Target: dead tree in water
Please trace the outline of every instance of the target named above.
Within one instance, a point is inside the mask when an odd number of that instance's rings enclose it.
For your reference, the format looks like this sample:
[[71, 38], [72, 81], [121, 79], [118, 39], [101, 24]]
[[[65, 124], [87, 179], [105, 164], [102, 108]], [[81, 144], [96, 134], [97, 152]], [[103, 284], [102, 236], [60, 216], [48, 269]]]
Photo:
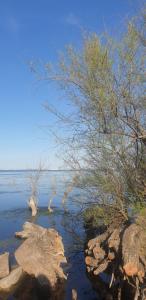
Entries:
[[74, 188], [76, 183], [77, 183], [77, 176], [75, 176], [71, 179], [73, 180], [68, 184], [67, 185], [66, 189], [63, 195], [62, 202], [64, 208], [65, 210], [65, 204], [69, 194], [73, 191]]
[[31, 189], [31, 195], [28, 201], [28, 205], [32, 212], [32, 216], [36, 216], [38, 208], [38, 201], [37, 197], [39, 180], [40, 180], [42, 170], [42, 166], [40, 165], [38, 169], [34, 171], [31, 174], [28, 178], [29, 178]]
[[49, 212], [53, 212], [53, 209], [51, 207], [52, 202], [57, 192], [56, 191], [56, 179], [57, 178], [53, 177], [51, 179], [51, 196], [49, 200], [48, 209]]
[[72, 300], [77, 300], [77, 291], [74, 289], [72, 289]]

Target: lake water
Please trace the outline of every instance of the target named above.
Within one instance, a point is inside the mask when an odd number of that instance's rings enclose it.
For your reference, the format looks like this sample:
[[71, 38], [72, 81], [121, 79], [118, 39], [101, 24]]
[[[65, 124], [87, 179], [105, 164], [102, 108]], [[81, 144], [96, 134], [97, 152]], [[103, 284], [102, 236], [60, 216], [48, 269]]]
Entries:
[[[74, 175], [74, 171], [42, 171], [38, 188], [38, 203], [39, 209], [37, 217], [32, 219], [31, 214], [27, 206], [27, 201], [31, 193], [30, 184], [30, 179], [31, 171], [0, 171], [0, 254], [7, 250], [10, 254], [11, 263], [15, 263], [14, 254], [15, 249], [19, 246], [20, 241], [13, 236], [16, 231], [21, 231], [23, 222], [30, 221], [48, 228], [55, 228], [59, 233], [62, 236], [65, 249], [65, 254], [68, 261], [68, 278], [66, 288], [66, 293], [65, 300], [71, 300], [71, 291], [74, 287], [78, 293], [78, 300], [90, 300], [97, 299], [97, 296], [93, 290], [90, 282], [87, 277], [84, 262], [84, 242], [86, 237], [81, 218], [79, 214], [81, 207], [77, 205], [78, 200], [83, 197], [79, 189], [75, 188], [69, 195], [64, 209], [61, 201], [66, 188]], [[52, 192], [54, 185], [57, 192], [53, 200], [52, 206], [53, 208], [53, 213], [49, 214], [47, 210], [48, 202], [52, 194]]]

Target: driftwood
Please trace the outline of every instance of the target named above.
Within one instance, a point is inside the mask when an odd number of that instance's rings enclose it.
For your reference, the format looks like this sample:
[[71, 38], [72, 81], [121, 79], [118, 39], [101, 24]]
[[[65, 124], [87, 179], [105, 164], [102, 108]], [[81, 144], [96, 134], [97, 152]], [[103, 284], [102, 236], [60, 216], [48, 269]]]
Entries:
[[25, 275], [21, 267], [17, 267], [16, 269], [12, 270], [10, 274], [4, 278], [0, 280], [0, 296], [3, 296], [2, 300], [3, 299], [4, 299], [6, 295], [11, 293], [12, 294], [18, 287], [18, 286], [24, 277]]
[[44, 233], [45, 232], [47, 232], [47, 229], [42, 227], [42, 226], [37, 225], [30, 222], [25, 222], [23, 226], [23, 231], [17, 232], [16, 231], [15, 236], [19, 238], [26, 239], [33, 236], [38, 235], [40, 235]]
[[36, 198], [33, 196], [31, 196], [28, 202], [28, 205], [31, 210], [33, 218], [35, 215], [36, 217], [37, 211], [37, 205]]
[[64, 298], [64, 284], [67, 277], [64, 273], [61, 264], [66, 263], [66, 259], [64, 255], [64, 249], [62, 239], [59, 235], [57, 231], [53, 229], [47, 229], [35, 224], [27, 222], [23, 226], [23, 231], [15, 233], [15, 236], [19, 238], [25, 239], [23, 242], [15, 252], [15, 257], [18, 265], [9, 272], [9, 255], [10, 254], [6, 253], [0, 256], [0, 272], [2, 279], [0, 279], [0, 300], [6, 300], [10, 295], [14, 295], [16, 299], [22, 300], [41, 299], [59, 300]]
[[51, 196], [48, 203], [48, 210], [50, 214], [51, 212], [52, 214], [53, 210], [51, 207], [53, 200], [57, 193], [56, 188], [56, 177], [53, 176], [51, 179], [51, 187], [50, 185], [51, 191]]
[[26, 239], [22, 244], [16, 251], [15, 256], [17, 262], [28, 275], [34, 276], [38, 280], [41, 285], [49, 285], [52, 292], [57, 288], [58, 282], [60, 283], [65, 281], [66, 277], [61, 266], [61, 263], [66, 263], [66, 259], [64, 255], [64, 249], [62, 239], [59, 235], [56, 230], [52, 229], [46, 229], [40, 226], [27, 222], [23, 225], [23, 231], [15, 234], [17, 237], [21, 237]]
[[72, 289], [72, 300], [77, 300], [77, 291], [74, 289]]
[[36, 216], [37, 212], [38, 198], [37, 200], [38, 190], [39, 182], [41, 177], [43, 168], [41, 163], [40, 163], [37, 169], [38, 170], [36, 170], [32, 172], [31, 173], [28, 177], [30, 186], [31, 188], [31, 195], [28, 202], [28, 205], [32, 212], [32, 215], [33, 217]]
[[139, 270], [139, 261], [140, 241], [139, 243], [140, 228], [135, 224], [133, 224], [127, 228], [123, 235], [122, 244], [123, 265], [123, 268], [126, 274], [126, 275], [130, 276], [137, 275]]
[[7, 253], [5, 253], [1, 255], [0, 256], [0, 279], [1, 279], [9, 275], [10, 270], [9, 269], [9, 253], [5, 252]]
[[51, 214], [53, 211], [53, 209], [51, 207], [52, 202], [56, 194], [56, 192], [55, 190], [52, 194], [50, 200], [49, 198], [48, 210]]
[[[136, 300], [138, 294], [139, 296], [140, 290], [137, 286], [137, 281], [139, 284], [143, 283], [146, 272], [146, 220], [137, 218], [134, 224], [126, 225], [116, 228], [111, 227], [107, 229], [104, 233], [89, 241], [87, 245], [87, 249], [85, 251], [85, 262], [87, 266], [87, 271], [94, 276], [96, 276], [104, 272], [105, 272], [111, 276], [111, 281], [110, 279], [109, 286], [111, 287], [115, 285], [117, 281], [127, 278], [127, 282], [132, 281], [131, 286], [135, 287], [135, 298], [131, 298]], [[146, 299], [144, 298], [137, 298], [138, 299]]]

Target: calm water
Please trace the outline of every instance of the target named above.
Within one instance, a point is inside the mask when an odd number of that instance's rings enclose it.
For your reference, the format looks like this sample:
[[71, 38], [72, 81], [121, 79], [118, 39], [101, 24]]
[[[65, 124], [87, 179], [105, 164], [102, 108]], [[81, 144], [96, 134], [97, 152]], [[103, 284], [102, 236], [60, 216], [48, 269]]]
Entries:
[[[32, 172], [24, 171], [0, 171], [0, 252], [9, 251], [11, 260], [13, 263], [15, 262], [13, 254], [20, 242], [19, 240], [15, 239], [14, 234], [16, 231], [20, 231], [25, 221], [32, 221], [45, 227], [54, 227], [60, 234], [62, 236], [65, 249], [65, 254], [68, 261], [68, 278], [66, 288], [66, 300], [71, 300], [71, 289], [74, 288], [78, 291], [78, 300], [92, 300], [97, 298], [88, 279], [87, 280], [84, 262], [84, 254], [83, 247], [85, 238], [85, 234], [81, 219], [81, 217], [77, 217], [77, 213], [80, 211], [80, 207], [76, 203], [79, 199], [83, 197], [80, 190], [76, 188], [70, 194], [66, 203], [65, 211], [63, 207], [61, 200], [66, 187], [75, 173], [71, 171], [44, 171], [41, 176], [39, 183], [38, 193], [39, 205], [39, 211], [37, 217], [32, 220], [30, 212], [27, 207], [27, 201], [30, 195], [30, 182], [29, 177]], [[47, 211], [48, 201], [52, 195], [52, 190], [55, 185], [57, 192], [52, 204], [53, 208], [53, 213], [49, 215]]]

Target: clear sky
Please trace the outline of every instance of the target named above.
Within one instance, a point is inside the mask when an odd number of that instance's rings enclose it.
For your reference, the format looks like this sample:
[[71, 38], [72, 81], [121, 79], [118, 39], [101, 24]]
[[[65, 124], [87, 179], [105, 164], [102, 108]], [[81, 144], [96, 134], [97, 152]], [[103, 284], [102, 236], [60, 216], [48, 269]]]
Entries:
[[56, 0], [0, 0], [0, 169], [10, 169], [35, 168], [41, 159], [47, 168], [57, 168], [63, 164], [55, 155], [55, 150], [53, 141], [48, 133], [47, 125], [52, 123], [49, 115], [45, 110], [42, 105], [48, 98], [55, 102], [58, 96], [59, 91], [55, 91], [54, 87], [36, 81], [28, 66], [28, 62], [32, 60], [41, 60], [45, 62], [50, 61], [55, 62], [57, 58], [57, 52], [63, 49], [66, 44], [78, 44], [81, 37], [81, 28], [99, 33], [103, 32], [106, 28], [111, 34], [115, 34], [121, 30], [124, 20], [131, 15], [136, 14], [138, 7], [142, 4], [142, 0]]

